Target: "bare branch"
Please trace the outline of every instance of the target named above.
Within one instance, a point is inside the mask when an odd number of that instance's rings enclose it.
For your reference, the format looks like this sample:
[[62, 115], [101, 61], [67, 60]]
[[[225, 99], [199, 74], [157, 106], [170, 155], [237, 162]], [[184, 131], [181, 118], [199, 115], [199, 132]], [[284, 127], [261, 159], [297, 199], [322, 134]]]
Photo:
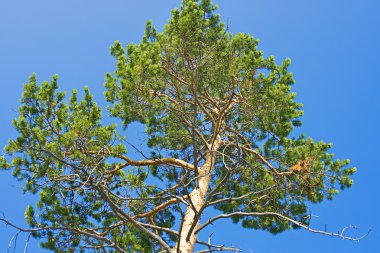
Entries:
[[140, 222], [141, 225], [145, 227], [159, 230], [172, 234], [177, 235], [179, 234], [179, 232], [171, 229], [155, 225], [143, 223]]
[[109, 244], [109, 245], [113, 245], [114, 248], [123, 253], [126, 253], [126, 251], [110, 241], [110, 240], [96, 233], [92, 233], [96, 231], [89, 232], [91, 231], [84, 231], [77, 228], [67, 227], [69, 226], [61, 227], [55, 227], [47, 226], [28, 229], [20, 227], [7, 220], [3, 218], [0, 218], [0, 221], [4, 222], [5, 224], [10, 226], [20, 231], [21, 232], [25, 232], [29, 233], [43, 231], [68, 231], [86, 236], [97, 239], [101, 241], [103, 241]]
[[179, 159], [175, 158], [167, 158], [153, 159], [136, 161], [122, 155], [117, 155], [117, 157], [122, 159], [126, 162], [125, 166], [121, 167], [121, 166], [114, 169], [110, 171], [107, 171], [106, 174], [113, 174], [115, 173], [124, 167], [129, 165], [138, 166], [162, 165], [164, 164], [169, 165], [173, 165], [178, 166], [192, 170], [194, 170], [194, 166], [191, 164]]
[[207, 226], [211, 224], [218, 219], [229, 218], [233, 216], [275, 216], [288, 221], [304, 229], [313, 233], [321, 234], [331, 236], [338, 237], [344, 239], [355, 241], [359, 241], [364, 238], [369, 234], [371, 230], [370, 230], [364, 235], [360, 237], [355, 237], [347, 236], [343, 233], [348, 229], [356, 228], [353, 226], [349, 226], [343, 229], [342, 232], [338, 233], [328, 232], [321, 230], [312, 229], [307, 225], [286, 216], [282, 214], [274, 212], [234, 212], [234, 213], [218, 215], [210, 219], [205, 223], [200, 226], [199, 227], [195, 232], [196, 233], [197, 233]]
[[[133, 219], [135, 219], [152, 216], [153, 215], [162, 210], [173, 204], [180, 202], [180, 198], [172, 198], [164, 203], [160, 204], [150, 211], [142, 214], [139, 214], [133, 217]], [[184, 198], [188, 197], [186, 196], [182, 197]]]

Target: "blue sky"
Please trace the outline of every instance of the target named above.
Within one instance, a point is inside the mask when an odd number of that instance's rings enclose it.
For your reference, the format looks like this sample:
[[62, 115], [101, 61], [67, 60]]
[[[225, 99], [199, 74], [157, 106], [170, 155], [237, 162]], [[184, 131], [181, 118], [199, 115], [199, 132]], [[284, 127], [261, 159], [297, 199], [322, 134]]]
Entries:
[[[289, 56], [292, 60], [291, 70], [294, 74], [296, 83], [293, 89], [298, 95], [296, 99], [304, 104], [305, 115], [303, 121], [302, 131], [315, 139], [334, 143], [333, 151], [338, 158], [350, 158], [353, 165], [358, 168], [354, 186], [338, 195], [335, 200], [311, 206], [312, 212], [318, 216], [313, 223], [316, 228], [324, 228], [326, 223], [329, 230], [336, 231], [347, 225], [353, 224], [359, 226], [358, 235], [365, 233], [367, 229], [372, 228], [371, 235], [358, 243], [318, 235], [298, 230], [274, 236], [269, 233], [243, 229], [227, 220], [215, 224], [213, 241], [241, 247], [246, 252], [293, 252], [326, 252], [365, 253], [380, 252], [380, 234], [378, 173], [380, 166], [378, 162], [380, 134], [380, 86], [379, 82], [380, 32], [380, 0], [322, 0], [316, 1], [294, 0], [214, 0], [220, 7], [219, 12], [232, 33], [246, 32], [260, 39], [259, 47], [268, 55], [274, 54], [278, 62]], [[118, 0], [102, 1], [0, 0], [0, 109], [0, 146], [4, 146], [9, 138], [16, 135], [10, 124], [15, 117], [23, 84], [34, 71], [39, 81], [50, 79], [53, 74], [58, 74], [60, 87], [64, 90], [80, 89], [87, 84], [100, 104], [104, 104], [102, 93], [105, 73], [114, 70], [114, 61], [109, 52], [109, 47], [117, 39], [125, 45], [130, 42], [138, 42], [142, 35], [146, 21], [151, 18], [159, 31], [169, 17], [171, 9], [179, 5], [179, 0]], [[12, 178], [9, 172], [0, 171], [0, 214], [20, 225], [25, 225], [23, 214], [27, 203], [35, 203], [35, 197], [22, 194], [21, 183]], [[0, 223], [0, 252], [6, 252], [9, 241], [16, 231]], [[31, 241], [28, 252], [47, 252], [38, 248], [38, 242]], [[23, 252], [25, 237], [19, 237], [16, 252]]]

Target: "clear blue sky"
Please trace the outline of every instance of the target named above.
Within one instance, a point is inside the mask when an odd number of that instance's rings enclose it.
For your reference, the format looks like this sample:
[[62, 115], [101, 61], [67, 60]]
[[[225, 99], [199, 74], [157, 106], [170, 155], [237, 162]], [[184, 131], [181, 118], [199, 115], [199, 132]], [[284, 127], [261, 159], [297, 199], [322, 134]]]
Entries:
[[[294, 0], [213, 0], [219, 5], [223, 20], [228, 23], [230, 32], [246, 32], [260, 39], [260, 48], [268, 55], [272, 54], [280, 61], [289, 56], [292, 60], [291, 70], [297, 82], [294, 88], [298, 95], [297, 100], [303, 103], [305, 112], [302, 131], [316, 139], [334, 143], [333, 151], [338, 158], [350, 158], [353, 165], [358, 167], [354, 186], [331, 201], [311, 207], [312, 212], [319, 216], [312, 224], [317, 228], [324, 228], [326, 223], [329, 230], [336, 231], [351, 223], [359, 226], [358, 235], [365, 233], [367, 229], [372, 228], [370, 236], [358, 243], [318, 235], [298, 230], [274, 236], [269, 233], [243, 229], [227, 220], [215, 224], [213, 241], [238, 246], [246, 252], [264, 253], [279, 252], [316, 252], [374, 253], [380, 252], [379, 183], [380, 105], [380, 62], [380, 0], [320, 0], [316, 1]], [[171, 9], [179, 4], [179, 0], [116, 0], [102, 1], [0, 0], [0, 123], [0, 146], [4, 146], [15, 133], [11, 126], [11, 120], [17, 116], [16, 111], [23, 84], [32, 73], [36, 71], [39, 82], [50, 78], [54, 74], [58, 74], [61, 89], [68, 90], [88, 85], [101, 104], [104, 78], [106, 71], [113, 71], [115, 62], [109, 53], [109, 46], [117, 39], [125, 44], [139, 41], [143, 33], [146, 20], [152, 19], [159, 31], [169, 17]], [[23, 214], [27, 203], [35, 203], [35, 197], [21, 194], [21, 183], [12, 178], [9, 172], [0, 171], [0, 211], [9, 219], [24, 226]], [[0, 252], [7, 252], [8, 243], [16, 231], [0, 223]], [[32, 240], [28, 253], [47, 252], [38, 248], [38, 243]], [[16, 252], [23, 252], [25, 237], [19, 237]]]

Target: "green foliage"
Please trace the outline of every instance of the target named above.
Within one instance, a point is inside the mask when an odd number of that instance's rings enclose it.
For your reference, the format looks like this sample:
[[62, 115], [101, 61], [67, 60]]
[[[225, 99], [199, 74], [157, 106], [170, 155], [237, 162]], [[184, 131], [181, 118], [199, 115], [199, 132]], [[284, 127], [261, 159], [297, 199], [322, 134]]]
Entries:
[[[357, 169], [347, 167], [350, 161], [336, 159], [329, 151], [331, 144], [316, 142], [302, 135], [296, 138], [292, 134], [293, 128], [301, 125], [302, 105], [295, 101], [295, 93], [290, 90], [294, 80], [288, 69], [291, 60], [286, 59], [278, 66], [273, 56], [266, 57], [258, 48], [258, 40], [247, 34], [231, 35], [214, 11], [218, 8], [208, 0], [183, 0], [180, 9], [174, 9], [168, 23], [160, 34], [148, 21], [142, 40], [139, 44], [129, 44], [125, 49], [118, 40], [110, 49], [117, 61], [115, 73], [106, 73], [105, 96], [110, 105], [108, 109], [111, 116], [120, 119], [125, 127], [134, 122], [145, 124], [151, 160], [171, 157], [201, 166], [210, 148], [204, 142], [213, 142], [220, 135], [221, 143], [211, 176], [210, 189], [218, 188], [218, 194], [208, 196], [210, 202], [248, 195], [245, 199], [217, 203], [214, 207], [224, 213], [238, 212], [276, 212], [301, 222], [308, 224], [308, 204], [330, 199], [340, 191], [354, 184], [350, 177]], [[19, 118], [12, 123], [20, 135], [9, 143], [5, 150], [12, 161], [0, 156], [0, 168], [12, 169], [15, 177], [25, 183], [24, 191], [40, 195], [36, 208], [28, 206], [24, 216], [31, 227], [49, 227], [48, 230], [32, 233], [43, 240], [43, 246], [56, 252], [77, 252], [84, 245], [103, 245], [106, 241], [76, 231], [106, 233], [109, 240], [128, 252], [150, 252], [160, 249], [157, 243], [131, 223], [126, 223], [107, 198], [132, 216], [147, 212], [167, 200], [155, 197], [147, 201], [142, 199], [157, 196], [161, 191], [178, 183], [186, 175], [186, 170], [172, 164], [155, 164], [148, 166], [126, 166], [118, 170], [126, 161], [127, 150], [124, 138], [118, 133], [116, 124], [107, 125], [102, 122], [102, 110], [94, 101], [89, 89], [85, 86], [82, 100], [75, 89], [67, 100], [64, 92], [58, 91], [57, 75], [51, 81], [38, 84], [33, 74], [24, 88], [19, 109]], [[293, 228], [289, 221], [270, 216], [233, 216], [233, 222], [241, 222], [242, 227], [265, 230], [276, 233]], [[171, 228], [177, 222], [180, 208], [176, 205], [170, 205], [153, 216], [154, 225]], [[196, 181], [185, 178], [186, 183], [172, 190], [172, 195], [185, 196], [197, 186]], [[290, 172], [291, 166], [313, 157], [306, 169]], [[158, 235], [173, 243], [178, 237], [159, 231]], [[256, 151], [275, 169], [276, 174], [254, 152], [246, 151], [250, 147]], [[148, 223], [153, 221], [143, 217], [139, 219]], [[124, 224], [107, 230], [119, 222]], [[198, 175], [191, 171], [193, 178]]]
[[[36, 237], [47, 237], [46, 241], [42, 245], [46, 248], [59, 252], [73, 252], [76, 247], [84, 243], [88, 243], [90, 239], [80, 235], [73, 236], [73, 229], [95, 229], [118, 220], [104, 203], [101, 196], [93, 189], [87, 189], [83, 182], [96, 179], [101, 180], [106, 170], [115, 166], [114, 162], [108, 162], [111, 153], [115, 156], [126, 152], [125, 146], [117, 142], [122, 139], [116, 132], [116, 125], [101, 125], [101, 110], [93, 100], [88, 88], [85, 87], [83, 100], [79, 101], [77, 97], [77, 91], [73, 91], [68, 104], [64, 100], [65, 96], [64, 92], [58, 92], [57, 77], [52, 78], [51, 82], [43, 82], [41, 86], [37, 84], [35, 74], [24, 87], [24, 92], [21, 100], [22, 104], [19, 108], [20, 115], [19, 119], [14, 120], [13, 124], [20, 134], [18, 138], [10, 141], [6, 149], [7, 153], [16, 157], [12, 160], [13, 174], [20, 180], [25, 181], [24, 192], [39, 193], [40, 199], [37, 205], [40, 212], [36, 213], [30, 205], [25, 212], [26, 221], [33, 227], [65, 227], [70, 229], [58, 232], [52, 230], [32, 234]], [[121, 235], [114, 234], [116, 238], [125, 244], [125, 249], [130, 248], [132, 252], [137, 250], [147, 238], [137, 232], [125, 232]], [[116, 191], [126, 186], [120, 181], [127, 177], [121, 170], [114, 178], [111, 187]], [[141, 177], [133, 182], [140, 185], [145, 178]], [[2, 158], [3, 167], [11, 167]], [[102, 243], [95, 240], [93, 244]], [[64, 241], [71, 241], [67, 245]]]

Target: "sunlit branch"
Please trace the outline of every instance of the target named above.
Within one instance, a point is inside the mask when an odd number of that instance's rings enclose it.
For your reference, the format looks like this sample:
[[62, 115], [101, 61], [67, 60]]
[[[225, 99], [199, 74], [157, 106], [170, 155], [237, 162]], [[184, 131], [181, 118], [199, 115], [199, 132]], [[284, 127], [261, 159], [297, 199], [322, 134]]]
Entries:
[[[162, 158], [158, 159], [140, 160], [139, 161], [133, 160], [125, 156], [121, 155], [117, 155], [117, 157], [122, 159], [127, 162], [123, 164], [123, 168], [129, 165], [136, 166], [140, 166], [161, 165], [171, 165], [178, 166], [192, 170], [194, 170], [194, 165], [191, 164], [179, 159], [175, 158]], [[122, 169], [122, 166], [118, 166], [114, 169], [106, 172], [106, 174], [113, 174]]]
[[[254, 195], [264, 191], [264, 190], [256, 192], [251, 192], [247, 194], [238, 197], [234, 197], [219, 199], [215, 201], [209, 202], [208, 201], [207, 206], [209, 206], [215, 205], [228, 201], [228, 202], [233, 201], [237, 201], [242, 200], [252, 195]], [[256, 201], [261, 199], [264, 198], [268, 197], [268, 195], [263, 195], [259, 197], [252, 200], [252, 201]], [[271, 189], [272, 187], [265, 189]]]
[[[177, 203], [181, 201], [179, 198], [173, 198], [155, 207], [155, 208], [148, 212], [141, 214], [136, 215], [131, 218], [135, 219], [152, 216], [153, 215], [162, 210], [173, 204]], [[188, 197], [186, 196], [182, 197], [185, 199]]]
[[274, 216], [290, 222], [310, 232], [320, 234], [337, 237], [344, 239], [355, 241], [359, 241], [367, 236], [370, 232], [369, 230], [365, 235], [359, 237], [355, 237], [347, 236], [344, 233], [347, 229], [352, 228], [356, 228], [353, 226], [349, 226], [343, 229], [342, 232], [338, 233], [328, 232], [322, 230], [318, 230], [310, 228], [309, 226], [305, 224], [288, 217], [282, 214], [274, 212], [233, 212], [235, 213], [226, 214], [222, 214], [214, 217], [210, 219], [206, 222], [198, 227], [195, 233], [197, 233], [215, 221], [219, 219], [229, 218], [235, 216]]

